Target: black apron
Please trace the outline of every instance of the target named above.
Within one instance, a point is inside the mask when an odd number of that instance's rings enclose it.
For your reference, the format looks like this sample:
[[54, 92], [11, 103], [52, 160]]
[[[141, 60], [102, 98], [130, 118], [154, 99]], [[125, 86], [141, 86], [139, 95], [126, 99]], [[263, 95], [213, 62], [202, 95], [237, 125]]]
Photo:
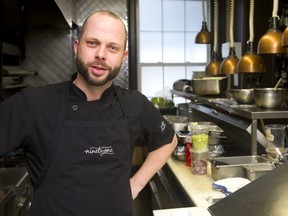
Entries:
[[55, 137], [44, 164], [43, 171], [40, 176], [38, 181], [34, 186], [34, 194], [29, 216], [113, 216], [128, 216], [132, 215], [132, 197], [130, 187], [130, 168], [132, 153], [131, 133], [129, 135], [129, 118], [125, 112], [118, 90], [114, 87], [123, 115], [123, 120], [113, 121], [81, 121], [65, 120], [65, 111], [69, 102], [69, 94], [67, 89], [59, 115]]

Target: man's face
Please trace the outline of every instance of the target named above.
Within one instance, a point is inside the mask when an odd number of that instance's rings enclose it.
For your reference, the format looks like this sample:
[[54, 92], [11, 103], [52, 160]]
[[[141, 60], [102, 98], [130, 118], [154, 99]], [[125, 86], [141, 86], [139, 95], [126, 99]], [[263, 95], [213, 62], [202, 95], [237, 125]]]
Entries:
[[74, 44], [75, 58], [75, 63], [78, 71], [82, 76], [88, 85], [101, 86], [112, 83], [113, 79], [118, 75], [121, 68], [122, 62], [127, 58], [127, 53], [124, 49], [125, 45], [125, 32], [123, 24], [120, 21], [106, 15], [100, 14], [95, 14], [89, 18], [86, 23], [84, 32], [79, 42], [77, 39]]

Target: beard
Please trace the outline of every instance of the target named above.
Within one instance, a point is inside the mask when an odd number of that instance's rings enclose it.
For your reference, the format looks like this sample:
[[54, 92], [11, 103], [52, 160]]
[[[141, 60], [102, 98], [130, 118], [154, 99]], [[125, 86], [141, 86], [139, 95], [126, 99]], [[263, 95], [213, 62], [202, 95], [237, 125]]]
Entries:
[[[77, 55], [75, 60], [75, 64], [78, 72], [81, 74], [84, 79], [89, 85], [96, 86], [102, 86], [106, 84], [110, 81], [114, 79], [119, 73], [121, 68], [121, 65], [117, 66], [118, 67], [113, 68], [109, 66], [104, 62], [100, 60], [97, 60], [93, 62], [89, 62], [86, 64], [82, 61], [78, 55]], [[108, 74], [106, 77], [99, 79], [95, 77], [93, 79], [92, 75], [89, 74], [88, 67], [95, 64], [100, 65], [106, 67], [109, 73]]]

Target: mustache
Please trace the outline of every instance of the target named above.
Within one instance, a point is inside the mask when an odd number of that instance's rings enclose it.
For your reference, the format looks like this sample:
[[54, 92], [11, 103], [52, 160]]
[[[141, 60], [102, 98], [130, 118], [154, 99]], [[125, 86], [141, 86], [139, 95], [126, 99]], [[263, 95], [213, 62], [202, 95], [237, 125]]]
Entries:
[[88, 66], [92, 66], [99, 65], [107, 68], [110, 69], [111, 67], [103, 61], [101, 60], [95, 60], [95, 61], [87, 63]]

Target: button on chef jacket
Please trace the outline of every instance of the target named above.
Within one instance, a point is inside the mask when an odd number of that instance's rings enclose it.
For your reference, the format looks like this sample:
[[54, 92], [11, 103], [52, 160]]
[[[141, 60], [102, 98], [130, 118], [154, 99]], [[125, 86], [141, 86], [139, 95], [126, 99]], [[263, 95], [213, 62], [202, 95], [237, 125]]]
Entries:
[[[117, 121], [123, 119], [123, 106], [129, 119], [130, 131], [132, 135], [131, 150], [128, 155], [131, 163], [132, 154], [131, 154], [134, 144], [145, 144], [150, 152], [166, 143], [170, 143], [173, 137], [174, 131], [149, 101], [137, 91], [127, 91], [113, 86], [105, 91], [102, 98], [96, 101], [87, 102], [85, 94], [69, 81], [64, 83], [56, 84], [41, 88], [29, 88], [11, 97], [0, 105], [0, 126], [3, 136], [0, 137], [0, 154], [7, 152], [20, 147], [25, 148], [25, 156], [27, 160], [28, 170], [33, 184], [36, 184], [43, 169], [47, 154], [55, 137], [58, 119], [58, 114], [63, 104], [63, 96], [68, 88], [69, 101], [65, 102], [65, 112], [64, 120], [69, 120], [86, 122]], [[68, 211], [70, 215], [110, 215], [105, 213], [99, 214], [87, 213], [85, 209], [81, 210], [81, 206], [90, 209], [91, 204], [97, 213], [97, 200], [89, 203], [89, 207], [85, 206], [85, 202], [81, 201], [82, 205], [72, 206]], [[122, 108], [115, 94], [115, 87], [121, 98]], [[128, 207], [131, 200], [125, 200], [122, 204], [126, 203]], [[109, 143], [105, 143], [105, 139], [102, 147], [109, 147]], [[65, 159], [65, 148], [60, 150]], [[113, 191], [113, 198], [120, 192]], [[119, 199], [114, 200], [111, 196], [111, 202], [119, 202]], [[110, 209], [111, 203], [107, 203], [107, 211]], [[78, 163], [79, 169], [86, 169], [79, 164]], [[51, 194], [57, 196], [57, 192], [53, 191]], [[36, 192], [41, 190], [41, 183]], [[68, 174], [67, 182], [71, 180]], [[99, 178], [105, 179], [105, 176], [99, 176]], [[75, 184], [75, 189], [81, 190]], [[63, 160], [63, 165], [68, 162]], [[43, 184], [50, 184], [45, 182], [45, 179]], [[75, 197], [76, 202], [78, 197]], [[67, 209], [67, 206], [62, 207]], [[88, 148], [87, 151], [92, 150]]]

